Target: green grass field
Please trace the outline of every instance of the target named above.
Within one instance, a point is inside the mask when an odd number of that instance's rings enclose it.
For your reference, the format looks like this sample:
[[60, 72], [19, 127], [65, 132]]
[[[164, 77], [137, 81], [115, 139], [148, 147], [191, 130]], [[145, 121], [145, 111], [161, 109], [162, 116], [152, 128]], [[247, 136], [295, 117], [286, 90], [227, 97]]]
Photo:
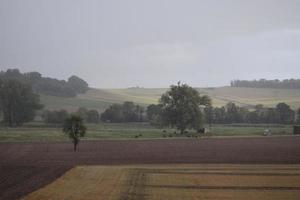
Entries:
[[255, 200], [259, 199], [270, 200], [298, 200], [300, 195], [300, 169], [299, 165], [233, 165], [225, 164], [213, 165], [195, 164], [193, 165], [154, 165], [120, 166], [79, 166], [72, 169], [67, 172], [61, 177], [52, 183], [26, 196], [23, 198], [28, 200], [51, 199], [61, 199], [114, 200], [158, 200], [209, 199], [213, 200], [226, 199], [232, 199]]
[[[82, 139], [86, 140], [107, 139], [136, 139], [175, 138], [183, 138], [192, 137], [198, 135], [195, 131], [191, 131], [186, 135], [181, 135], [173, 129], [164, 129], [164, 130], [150, 126], [148, 123], [101, 123], [99, 124], [87, 124], [88, 130], [86, 136]], [[8, 128], [0, 127], [0, 142], [21, 142], [44, 141], [68, 141], [68, 137], [62, 133], [62, 127], [52, 127], [44, 124], [25, 124], [25, 126], [16, 128]], [[263, 125], [222, 125], [214, 125], [209, 129], [210, 133], [206, 133], [204, 137], [230, 137], [234, 136], [239, 137], [243, 137], [262, 136], [266, 128], [270, 129], [273, 135], [291, 135], [293, 130], [291, 126]]]
[[[45, 95], [41, 95], [41, 100], [47, 109], [57, 110], [58, 109], [66, 109], [70, 111], [74, 111], [79, 107], [86, 107], [92, 109], [97, 109], [101, 112], [113, 103], [122, 103], [125, 101], [131, 101], [144, 106], [154, 103], [158, 103], [158, 100], [163, 93], [168, 89], [165, 88], [130, 88], [126, 89], [91, 89], [86, 93], [73, 98], [57, 97]], [[271, 107], [280, 102], [285, 102], [290, 105], [294, 109], [300, 108], [300, 90], [282, 89], [246, 88], [224, 87], [219, 87], [217, 88], [200, 88], [198, 89], [202, 95], [206, 94], [212, 98], [214, 106], [222, 106], [229, 102], [233, 102], [241, 106], [252, 106], [258, 104], [262, 104]]]

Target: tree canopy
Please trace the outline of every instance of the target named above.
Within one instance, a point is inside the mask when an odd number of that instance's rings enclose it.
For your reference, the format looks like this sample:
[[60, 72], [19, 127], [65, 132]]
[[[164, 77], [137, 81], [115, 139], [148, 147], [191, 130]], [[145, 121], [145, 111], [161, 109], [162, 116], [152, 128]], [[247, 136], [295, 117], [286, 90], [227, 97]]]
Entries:
[[300, 108], [299, 108], [296, 113], [296, 123], [299, 124], [300, 124]]
[[171, 85], [170, 90], [163, 94], [160, 100], [160, 104], [162, 105], [162, 110], [161, 115], [163, 124], [166, 125], [175, 126], [182, 133], [188, 128], [199, 129], [202, 123], [201, 105], [206, 106], [211, 104], [211, 99], [207, 96], [200, 96], [199, 92], [195, 89], [191, 87], [186, 84], [181, 84], [179, 81], [177, 85]]
[[76, 96], [76, 94], [81, 93], [85, 93], [88, 89], [88, 85], [85, 81], [80, 78], [76, 76], [71, 76], [68, 80], [68, 81], [51, 78], [47, 77], [43, 77], [40, 73], [36, 72], [21, 73], [18, 69], [8, 69], [6, 72], [2, 71], [0, 73], [0, 79], [15, 79], [25, 84], [30, 84], [32, 87], [33, 91], [37, 93], [56, 96], [71, 97]]
[[149, 121], [151, 125], [158, 126], [162, 126], [161, 111], [162, 113], [162, 106], [161, 104], [155, 105], [157, 104], [152, 104], [148, 106], [146, 112], [147, 116], [147, 120]]
[[250, 110], [244, 107], [240, 107], [234, 103], [230, 102], [228, 104], [219, 108], [217, 107], [209, 107], [205, 108], [205, 114], [206, 122], [211, 124], [212, 123], [218, 124], [243, 123], [255, 123], [278, 124], [293, 124], [297, 118], [297, 113], [290, 108], [287, 104], [283, 103], [279, 103], [275, 108], [265, 107], [262, 105], [257, 105]]
[[78, 93], [85, 93], [87, 91], [88, 87], [88, 83], [82, 79], [78, 77], [73, 75], [74, 76], [71, 76], [68, 80], [68, 82], [67, 82], [70, 87]]
[[80, 140], [80, 137], [84, 137], [85, 134], [87, 129], [83, 122], [83, 120], [80, 116], [76, 115], [71, 115], [70, 117], [66, 119], [64, 124], [63, 131], [63, 132], [67, 134], [72, 141], [74, 145], [74, 151], [78, 150], [77, 149], [77, 146]]
[[60, 110], [55, 110], [51, 111], [49, 110], [45, 110], [42, 115], [42, 117], [45, 123], [52, 124], [63, 124], [65, 120], [69, 117], [69, 113], [66, 110], [62, 109]]
[[35, 116], [35, 111], [40, 109], [43, 107], [39, 102], [39, 96], [33, 92], [31, 87], [29, 84], [25, 84], [21, 82], [16, 79], [0, 79], [0, 110], [3, 115], [3, 124], [10, 126], [19, 126], [26, 122], [33, 120]]
[[101, 115], [101, 120], [107, 122], [140, 122], [145, 121], [145, 113], [144, 108], [139, 105], [137, 105], [132, 102], [125, 102], [122, 104], [114, 104], [112, 105], [104, 111]]
[[42, 115], [42, 117], [45, 123], [52, 124], [63, 124], [68, 117], [73, 114], [73, 115], [77, 115], [81, 117], [82, 118], [84, 122], [91, 123], [97, 123], [100, 121], [100, 117], [98, 111], [93, 109], [89, 110], [87, 108], [81, 107], [74, 113], [69, 113], [65, 110], [64, 109], [58, 110], [45, 110]]

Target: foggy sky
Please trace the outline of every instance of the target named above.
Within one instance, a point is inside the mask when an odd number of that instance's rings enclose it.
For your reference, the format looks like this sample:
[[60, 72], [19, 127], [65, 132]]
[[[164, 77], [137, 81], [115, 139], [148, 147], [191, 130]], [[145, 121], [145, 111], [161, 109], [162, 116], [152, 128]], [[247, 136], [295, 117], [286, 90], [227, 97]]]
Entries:
[[22, 72], [33, 71], [38, 71], [44, 75], [61, 79], [65, 79], [74, 74], [83, 78], [89, 82], [91, 86], [100, 88], [141, 86], [146, 87], [166, 87], [180, 80], [189, 84], [200, 87], [228, 85], [231, 79], [254, 79], [265, 78], [269, 79], [300, 78], [300, 0], [209, 0], [205, 1], [195, 0], [121, 0], [117, 1], [111, 0], [102, 1], [98, 0], [0, 0], [0, 71], [9, 68], [19, 68]]

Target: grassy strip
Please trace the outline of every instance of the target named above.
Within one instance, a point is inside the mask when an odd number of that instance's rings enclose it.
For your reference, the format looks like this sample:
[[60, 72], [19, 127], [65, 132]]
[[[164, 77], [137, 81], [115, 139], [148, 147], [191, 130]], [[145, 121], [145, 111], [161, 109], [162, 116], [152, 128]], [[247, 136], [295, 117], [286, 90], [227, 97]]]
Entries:
[[[153, 127], [146, 123], [117, 123], [113, 124], [107, 123], [102, 123], [98, 124], [88, 124], [88, 131], [84, 140], [111, 139], [144, 139], [167, 138], [185, 138], [199, 136], [195, 131], [190, 131], [185, 135], [180, 134], [173, 129], [164, 129], [164, 130]], [[19, 128], [8, 128], [0, 127], [0, 142], [23, 142], [46, 141], [68, 141], [67, 136], [62, 133], [62, 128], [58, 126], [48, 125], [36, 123], [34, 124], [31, 123]], [[247, 125], [235, 125], [231, 126], [225, 125], [214, 125], [208, 130], [211, 131], [203, 136], [208, 137], [241, 137], [262, 136], [266, 128], [270, 129], [273, 135], [292, 135], [292, 126], [281, 126], [275, 125], [271, 126], [263, 125], [255, 125], [251, 126]]]

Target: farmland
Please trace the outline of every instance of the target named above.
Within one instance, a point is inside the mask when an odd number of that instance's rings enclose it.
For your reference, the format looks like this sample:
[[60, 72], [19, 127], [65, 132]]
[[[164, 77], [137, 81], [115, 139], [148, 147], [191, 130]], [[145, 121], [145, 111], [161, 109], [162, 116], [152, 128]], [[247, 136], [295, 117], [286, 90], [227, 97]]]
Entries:
[[[168, 89], [164, 88], [128, 88], [126, 89], [91, 89], [87, 91], [87, 93], [78, 95], [74, 98], [58, 97], [45, 95], [41, 95], [42, 102], [46, 107], [48, 109], [66, 109], [70, 111], [74, 111], [79, 107], [93, 108], [102, 111], [113, 103], [122, 103], [125, 101], [132, 101], [141, 105], [146, 105], [158, 103], [158, 100], [162, 94]], [[210, 96], [213, 101], [213, 106], [219, 107], [224, 105], [229, 102], [233, 102], [241, 106], [252, 106], [258, 104], [262, 104], [266, 106], [272, 107], [281, 102], [285, 102], [294, 109], [300, 108], [300, 91], [293, 89], [280, 89], [258, 88], [246, 88], [224, 87], [218, 87], [216, 88], [198, 88], [198, 91], [203, 95], [205, 94]]]
[[300, 165], [228, 165], [204, 165], [195, 164], [193, 165], [145, 165], [123, 166], [81, 166], [73, 168], [64, 175], [49, 185], [26, 196], [25, 199], [31, 200], [46, 199], [88, 199], [92, 200], [97, 199], [103, 199], [117, 200], [121, 199], [142, 200], [147, 199], [151, 200], [166, 199], [178, 200], [187, 199], [210, 199], [214, 200], [223, 199], [241, 199], [245, 200], [256, 199], [270, 199], [268, 200], [280, 199], [297, 200], [300, 195]]
[[300, 200], [300, 0], [276, 0], [217, 1], [199, 0], [188, 1], [156, 0], [152, 1], [92, 0], [43, 0], [0, 0], [0, 200]]
[[[101, 123], [97, 124], [87, 124], [88, 130], [87, 135], [82, 139], [86, 140], [107, 139], [137, 139], [182, 138], [190, 137], [198, 135], [195, 131], [189, 131], [189, 135], [181, 135], [177, 133], [175, 135], [176, 130], [172, 129], [161, 129], [151, 126], [147, 123]], [[17, 142], [60, 141], [69, 141], [68, 137], [62, 133], [62, 128], [58, 126], [49, 125], [41, 123], [30, 123], [23, 126], [24, 127], [8, 128], [0, 127], [0, 142]], [[209, 130], [210, 132], [203, 137], [219, 137], [236, 136], [241, 137], [262, 136], [266, 128], [270, 129], [273, 135], [291, 135], [293, 130], [291, 126], [278, 125], [256, 124], [251, 125], [249, 124], [234, 124], [230, 125], [213, 125]]]
[[[145, 165], [145, 172], [150, 175], [147, 185], [151, 186], [150, 195], [154, 195], [153, 199], [165, 198], [167, 193], [178, 191], [178, 197], [195, 194], [194, 198], [200, 198], [200, 195], [225, 195], [231, 197], [247, 196], [252, 192], [260, 189], [265, 192], [256, 193], [262, 197], [274, 197], [275, 193], [286, 199], [295, 199], [295, 195], [299, 196], [299, 181], [298, 177], [300, 160], [300, 137], [284, 136], [279, 137], [227, 138], [187, 139], [173, 140], [118, 140], [84, 141], [79, 145], [79, 151], [75, 153], [72, 148], [72, 144], [63, 142], [57, 143], [1, 143], [0, 148], [0, 186], [1, 192], [0, 199], [13, 199], [21, 197], [53, 181], [65, 171], [75, 166], [84, 166], [74, 168], [48, 187], [45, 187], [45, 198], [64, 181], [66, 190], [72, 190], [72, 182], [79, 178], [83, 180], [90, 178], [90, 185], [86, 185], [85, 189], [96, 195], [100, 192], [107, 194], [112, 188], [101, 184], [101, 181], [108, 181], [108, 184], [117, 184], [121, 181], [131, 177], [126, 175], [128, 171], [127, 167], [137, 169], [138, 175], [133, 177], [138, 188], [141, 180], [140, 165]], [[137, 191], [133, 184], [128, 184], [134, 187], [125, 189], [132, 195], [123, 199], [140, 199], [135, 196], [144, 190]], [[117, 180], [104, 176], [106, 168], [102, 165], [109, 166], [113, 165], [117, 168], [108, 167], [112, 170], [116, 169], [118, 171], [106, 171], [120, 178]], [[172, 180], [172, 173], [179, 174], [178, 183]], [[101, 185], [95, 193], [91, 192], [95, 189], [94, 182]], [[116, 191], [125, 192], [123, 188], [113, 187]], [[222, 164], [233, 164], [233, 170]], [[197, 186], [208, 193], [199, 193]], [[216, 165], [204, 169], [207, 163]], [[241, 185], [237, 190], [233, 190], [235, 185]], [[37, 198], [34, 193], [27, 198]], [[246, 173], [240, 178], [235, 176], [242, 173]], [[101, 165], [93, 168], [85, 165]], [[207, 176], [200, 173], [211, 171]], [[274, 180], [279, 180], [279, 185], [274, 184]], [[157, 187], [158, 183], [168, 187]], [[181, 166], [174, 166], [170, 164], [184, 164]], [[56, 193], [61, 195], [62, 187]], [[169, 187], [172, 183], [180, 186]], [[244, 177], [253, 181], [244, 181]], [[241, 188], [242, 186], [249, 187], [249, 189]], [[257, 175], [264, 174], [265, 178]], [[41, 195], [38, 190], [36, 195]], [[221, 168], [216, 170], [215, 166]], [[249, 164], [255, 167], [246, 166]], [[180, 190], [181, 185], [185, 186]], [[232, 176], [228, 176], [229, 171]], [[254, 180], [258, 181], [254, 185]], [[266, 164], [271, 166], [264, 167]], [[293, 174], [287, 175], [282, 173]]]

